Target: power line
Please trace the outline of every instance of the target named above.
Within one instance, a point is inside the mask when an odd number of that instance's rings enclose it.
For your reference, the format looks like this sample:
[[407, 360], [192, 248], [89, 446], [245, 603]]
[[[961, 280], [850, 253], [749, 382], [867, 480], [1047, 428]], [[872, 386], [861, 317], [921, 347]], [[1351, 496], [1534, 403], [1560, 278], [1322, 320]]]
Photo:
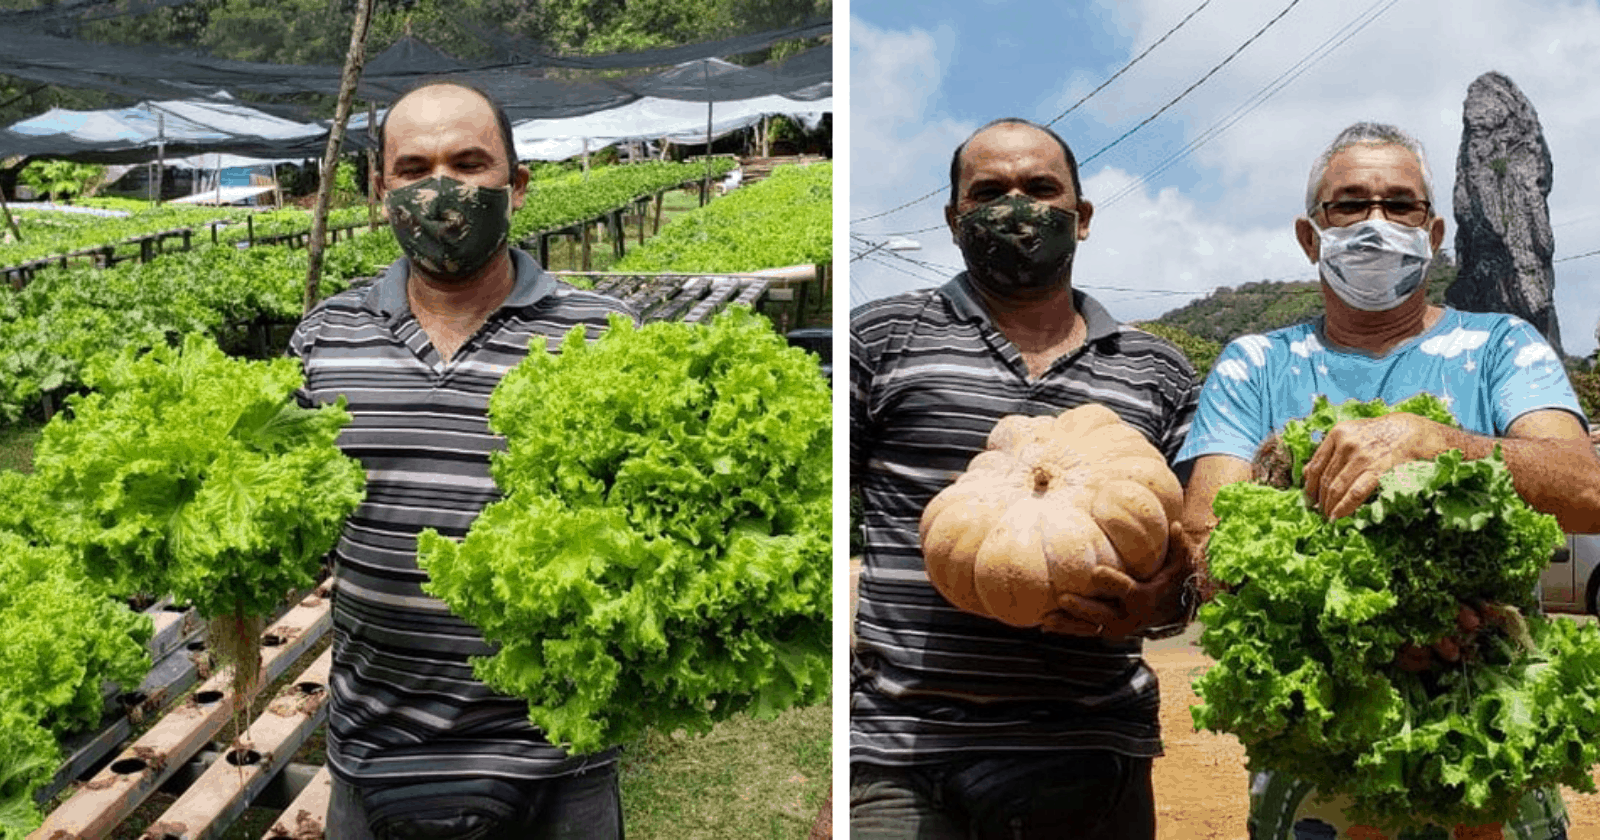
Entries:
[[949, 228], [947, 224], [939, 224], [923, 228], [912, 230], [881, 233], [872, 233], [873, 236], [885, 236], [890, 237], [905, 236], [909, 236], [936, 231], [947, 231]]
[[906, 209], [940, 193], [944, 191], [944, 187], [939, 187], [919, 197], [890, 209], [882, 212], [858, 218], [851, 221], [852, 225], [893, 214], [902, 210]]
[[1302, 0], [1291, 0], [1288, 5], [1231, 53], [1199, 79], [1151, 115], [1116, 139], [1080, 162], [1080, 168], [1118, 144], [1154, 120], [1210, 78], [1292, 10]]
[[1180, 160], [1220, 135], [1349, 40], [1400, 1], [1398, 0], [1378, 0], [1293, 65], [1259, 90], [1237, 108], [1212, 125], [1184, 147], [1098, 205], [1102, 207], [1109, 207], [1136, 191]]
[[[1200, 4], [1150, 46], [1126, 64], [1108, 79], [1061, 114], [1045, 124], [1052, 125], [1075, 110], [1146, 56], [1184, 25], [1213, 0], [1204, 0]], [[939, 187], [923, 195], [888, 210], [851, 220], [851, 224], [856, 224], [895, 213], [915, 205], [942, 192], [944, 188]]]
[[1594, 250], [1592, 251], [1561, 258], [1555, 259], [1551, 263], [1558, 263], [1575, 260], [1592, 256], [1600, 255], [1600, 250]]
[[1051, 126], [1068, 115], [1113, 82], [1181, 28], [1200, 11], [1210, 4], [1211, 0], [1204, 0], [1175, 25], [1137, 56], [1130, 61], [1100, 85], [1080, 99], [1065, 111], [1049, 121], [1046, 125]]

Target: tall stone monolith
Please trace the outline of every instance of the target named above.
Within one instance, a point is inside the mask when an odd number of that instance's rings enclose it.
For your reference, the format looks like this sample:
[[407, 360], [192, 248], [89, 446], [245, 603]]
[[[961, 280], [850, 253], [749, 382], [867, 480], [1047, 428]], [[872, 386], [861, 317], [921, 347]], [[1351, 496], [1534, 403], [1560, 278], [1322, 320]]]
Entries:
[[1469, 87], [1463, 110], [1463, 130], [1457, 165], [1453, 199], [1456, 223], [1455, 248], [1460, 270], [1456, 281], [1446, 293], [1446, 303], [1466, 311], [1511, 313], [1528, 321], [1541, 332], [1559, 355], [1562, 351], [1553, 299], [1553, 240], [1547, 201], [1552, 182], [1552, 160], [1533, 105], [1508, 77], [1491, 71], [1477, 78]]

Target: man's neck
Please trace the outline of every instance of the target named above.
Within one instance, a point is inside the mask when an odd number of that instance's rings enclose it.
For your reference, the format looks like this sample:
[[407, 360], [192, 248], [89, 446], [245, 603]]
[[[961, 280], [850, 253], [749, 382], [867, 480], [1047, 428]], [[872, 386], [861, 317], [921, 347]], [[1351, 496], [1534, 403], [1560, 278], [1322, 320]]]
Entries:
[[1058, 358], [1075, 350], [1082, 345], [1086, 334], [1086, 323], [1076, 308], [1072, 289], [1069, 281], [1043, 297], [1023, 299], [998, 296], [976, 285], [980, 299], [999, 330], [1022, 354], [1032, 377], [1038, 377]]
[[413, 261], [407, 281], [408, 301], [415, 315], [421, 318], [424, 314], [453, 319], [465, 316], [477, 316], [480, 321], [504, 302], [515, 285], [515, 275], [508, 250], [502, 250], [471, 277], [456, 281], [445, 281], [432, 278], [421, 272]]
[[1438, 323], [1443, 314], [1442, 308], [1427, 303], [1425, 285], [1397, 307], [1380, 313], [1356, 309], [1346, 304], [1324, 283], [1322, 289], [1325, 306], [1324, 334], [1330, 343], [1376, 356], [1381, 356], [1403, 343], [1421, 335]]
[[447, 362], [485, 322], [490, 314], [503, 304], [515, 286], [515, 274], [508, 250], [502, 250], [472, 277], [459, 281], [440, 281], [421, 273], [413, 262], [407, 281], [407, 298], [410, 309], [436, 349]]

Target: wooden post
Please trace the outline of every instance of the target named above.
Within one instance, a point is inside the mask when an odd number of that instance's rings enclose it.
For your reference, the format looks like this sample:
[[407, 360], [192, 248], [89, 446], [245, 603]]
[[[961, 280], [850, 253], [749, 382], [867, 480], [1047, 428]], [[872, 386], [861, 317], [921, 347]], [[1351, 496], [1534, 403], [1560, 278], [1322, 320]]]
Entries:
[[709, 76], [709, 61], [702, 64], [708, 97], [707, 110], [705, 157], [705, 169], [701, 187], [700, 206], [705, 206], [709, 200], [713, 122], [713, 101], [710, 93]]
[[664, 199], [665, 191], [660, 191], [655, 194], [655, 217], [653, 226], [652, 235], [658, 234], [660, 229], [662, 212], [664, 204]]
[[0, 189], [0, 213], [3, 213], [7, 225], [16, 242], [24, 241], [22, 235], [5, 199], [3, 189]]
[[158, 155], [155, 176], [154, 201], [159, 207], [162, 197], [162, 184], [164, 180], [164, 113], [158, 111]]
[[357, 83], [364, 63], [364, 48], [372, 7], [372, 0], [357, 0], [357, 7], [334, 117], [323, 159], [322, 172], [313, 217], [310, 239], [308, 243], [308, 272], [305, 285], [304, 310], [309, 311], [319, 300], [319, 283], [324, 251], [324, 235], [339, 151]]
[[584, 221], [580, 226], [581, 230], [582, 254], [582, 270], [587, 271], [591, 270], [591, 239], [590, 235], [591, 221]]
[[379, 217], [376, 201], [377, 164], [375, 103], [368, 101], [368, 119], [367, 126], [368, 146], [366, 154], [368, 165], [368, 178], [369, 182], [367, 191], [368, 207], [369, 233], [377, 230]]

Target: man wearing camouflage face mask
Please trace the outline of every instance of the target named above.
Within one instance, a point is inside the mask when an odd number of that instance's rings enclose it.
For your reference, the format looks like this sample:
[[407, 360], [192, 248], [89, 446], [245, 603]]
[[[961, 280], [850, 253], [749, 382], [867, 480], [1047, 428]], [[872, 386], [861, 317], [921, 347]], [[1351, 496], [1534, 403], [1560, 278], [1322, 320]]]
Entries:
[[989, 432], [1004, 414], [1046, 415], [1092, 402], [1105, 404], [1171, 459], [1182, 442], [1197, 395], [1193, 369], [1177, 349], [1153, 335], [1121, 325], [1094, 300], [1071, 286], [1077, 241], [1087, 237], [1094, 206], [1083, 199], [1071, 150], [1052, 131], [1022, 120], [1000, 120], [981, 129], [956, 151], [951, 166], [952, 196], [944, 214], [969, 269], [941, 287], [874, 301], [854, 310], [851, 328], [851, 482], [861, 496], [865, 538], [851, 684], [851, 838], [1152, 840], [1155, 830], [1150, 760], [1160, 753], [1155, 678], [1143, 660], [1140, 637], [1174, 633], [1184, 625], [1191, 547], [1177, 528], [1157, 572], [1143, 582], [1104, 568], [1106, 600], [1067, 597], [1043, 628], [1021, 629], [956, 609], [928, 582], [917, 527], [923, 508], [983, 449]]
[[481, 634], [420, 588], [427, 576], [416, 567], [415, 535], [426, 526], [457, 537], [498, 493], [488, 471], [490, 454], [504, 445], [487, 428], [487, 400], [505, 371], [523, 359], [533, 338], [546, 337], [550, 353], [576, 325], [598, 338], [612, 312], [631, 314], [621, 302], [557, 282], [527, 254], [508, 246], [509, 216], [524, 200], [529, 171], [517, 164], [505, 112], [475, 89], [448, 83], [420, 87], [392, 105], [379, 131], [380, 167], [372, 181], [404, 253], [373, 285], [333, 296], [309, 312], [292, 337], [290, 352], [302, 359], [307, 382], [301, 400], [322, 405], [344, 397], [353, 419], [337, 443], [367, 469], [367, 498], [346, 524], [335, 550], [334, 649], [326, 759], [334, 778], [326, 836], [347, 840], [498, 838], [612, 840], [623, 836], [615, 750], [571, 756], [528, 722], [526, 702], [498, 694], [473, 677], [469, 658], [493, 653]]

